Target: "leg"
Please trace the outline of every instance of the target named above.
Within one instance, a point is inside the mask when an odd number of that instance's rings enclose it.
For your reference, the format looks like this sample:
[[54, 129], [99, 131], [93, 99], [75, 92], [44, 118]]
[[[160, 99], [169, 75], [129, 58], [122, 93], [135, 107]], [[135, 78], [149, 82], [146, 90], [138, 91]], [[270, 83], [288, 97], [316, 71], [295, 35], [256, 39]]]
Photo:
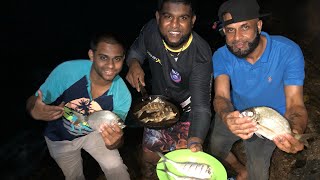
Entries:
[[143, 178], [149, 180], [158, 179], [156, 173], [156, 165], [160, 158], [155, 152], [165, 152], [172, 151], [178, 149], [187, 148], [187, 144], [188, 132], [190, 126], [190, 122], [179, 122], [171, 127], [166, 129], [160, 130], [149, 129], [145, 128], [143, 136], [142, 149], [141, 170]]
[[107, 179], [110, 180], [130, 180], [130, 176], [127, 170], [127, 166], [124, 164], [119, 152], [117, 149], [113, 150], [111, 150], [107, 149], [103, 140], [100, 134], [100, 133], [93, 132], [85, 136], [86, 138], [83, 149], [87, 151], [99, 164]]
[[237, 172], [237, 180], [242, 180], [247, 178], [247, 172], [245, 166], [239, 162], [237, 158], [231, 151], [231, 149], [234, 143], [240, 139], [240, 138], [236, 136], [231, 132], [229, 130], [224, 123], [219, 117], [217, 114], [215, 117], [213, 130], [210, 135], [209, 140], [209, 152], [216, 157], [221, 160], [224, 164], [228, 165]]
[[275, 146], [274, 142], [267, 139], [262, 139], [254, 135], [253, 137], [245, 141], [244, 140], [247, 159], [247, 167], [249, 175], [249, 180], [253, 180], [257, 179], [262, 180], [268, 180], [269, 178], [269, 170], [271, 157], [276, 146]]
[[46, 142], [51, 156], [56, 162], [63, 172], [64, 175], [66, 180], [84, 180], [85, 178], [83, 172], [82, 160], [81, 153], [81, 146], [80, 146], [82, 139], [80, 138], [76, 139], [72, 141], [52, 141], [46, 137], [45, 138]]

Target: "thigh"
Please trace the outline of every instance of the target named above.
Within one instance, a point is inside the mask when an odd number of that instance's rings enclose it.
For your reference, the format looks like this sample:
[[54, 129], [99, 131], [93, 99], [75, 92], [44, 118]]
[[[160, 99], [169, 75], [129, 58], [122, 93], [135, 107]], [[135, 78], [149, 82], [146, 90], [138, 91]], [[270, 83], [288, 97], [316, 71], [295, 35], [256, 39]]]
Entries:
[[269, 169], [271, 157], [276, 146], [273, 142], [265, 138], [265, 139], [260, 138], [255, 135], [253, 137], [249, 139], [244, 141], [247, 159], [247, 167], [249, 174], [249, 179], [254, 179], [258, 178], [262, 180], [264, 179], [268, 179], [269, 175]]
[[142, 146], [143, 146], [143, 150], [146, 151], [157, 152], [155, 151], [163, 152], [174, 151], [172, 150], [187, 148], [187, 143], [188, 133], [190, 125], [190, 122], [179, 122], [169, 128], [157, 130], [155, 129], [151, 129], [145, 128], [144, 130]]
[[86, 134], [86, 139], [83, 145], [83, 149], [87, 151], [100, 165], [103, 168], [111, 168], [119, 166], [119, 164], [123, 164], [123, 162], [119, 152], [117, 149], [111, 150], [110, 150], [106, 147], [102, 137], [100, 133], [94, 132], [87, 135]]
[[67, 180], [68, 179], [74, 179], [78, 178], [80, 179], [84, 179], [83, 174], [82, 160], [81, 153], [81, 146], [79, 146], [81, 140], [80, 139], [76, 139], [72, 141], [52, 141], [46, 137], [45, 138], [49, 152], [51, 156], [56, 162], [63, 172]]
[[215, 115], [214, 126], [211, 133], [210, 132], [209, 141], [209, 149], [210, 153], [223, 159], [225, 159], [231, 149], [233, 144], [238, 140], [240, 139], [239, 137], [235, 135], [229, 130], [225, 124], [218, 115]]

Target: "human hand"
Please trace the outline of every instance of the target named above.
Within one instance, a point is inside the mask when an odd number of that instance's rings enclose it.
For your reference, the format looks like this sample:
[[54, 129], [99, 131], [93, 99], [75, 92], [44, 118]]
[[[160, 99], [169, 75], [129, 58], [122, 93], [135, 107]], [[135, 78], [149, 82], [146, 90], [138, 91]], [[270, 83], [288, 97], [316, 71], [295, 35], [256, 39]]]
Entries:
[[42, 100], [42, 93], [39, 89], [38, 91], [38, 97], [36, 97], [33, 108], [30, 111], [31, 116], [35, 119], [40, 120], [50, 121], [55, 120], [61, 117], [64, 113], [64, 107], [65, 103], [63, 102], [57, 106], [45, 104]]
[[279, 149], [288, 153], [292, 153], [294, 154], [304, 149], [304, 144], [295, 138], [290, 134], [283, 134], [285, 135], [280, 135], [274, 138], [273, 141]]
[[137, 60], [133, 60], [130, 65], [129, 68], [128, 72], [126, 76], [126, 80], [129, 82], [132, 87], [136, 88], [138, 92], [140, 92], [140, 88], [139, 81], [144, 87], [145, 85], [145, 83], [144, 78], [145, 74], [138, 61]]
[[243, 117], [240, 113], [239, 111], [235, 111], [228, 113], [223, 117], [223, 121], [224, 121], [231, 132], [237, 136], [245, 140], [251, 138], [255, 131], [257, 131], [256, 124], [257, 126], [256, 122], [253, 121], [249, 118], [251, 117]]
[[113, 124], [111, 125], [105, 123], [101, 125], [99, 130], [101, 133], [101, 135], [105, 143], [107, 148], [111, 150], [113, 149], [117, 149], [122, 143], [123, 138], [123, 131], [117, 124]]
[[202, 143], [203, 141], [199, 138], [195, 137], [191, 137], [188, 139], [187, 148], [189, 148], [192, 152], [203, 151]]

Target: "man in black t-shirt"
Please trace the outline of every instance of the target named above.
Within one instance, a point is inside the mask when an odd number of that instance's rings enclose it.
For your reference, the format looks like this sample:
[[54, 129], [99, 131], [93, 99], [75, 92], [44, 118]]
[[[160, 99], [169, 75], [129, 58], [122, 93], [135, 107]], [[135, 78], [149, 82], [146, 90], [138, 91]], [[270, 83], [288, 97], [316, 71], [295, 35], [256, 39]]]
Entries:
[[155, 175], [155, 169], [146, 167], [144, 166], [154, 167], [160, 158], [155, 152], [165, 152], [172, 151], [176, 149], [187, 148], [194, 152], [198, 151], [202, 151], [202, 145], [209, 128], [211, 117], [210, 103], [211, 99], [212, 65], [211, 57], [212, 55], [211, 49], [208, 43], [192, 30], [196, 17], [192, 4], [190, 0], [160, 0], [158, 8], [155, 14], [156, 18], [149, 21], [142, 29], [138, 37], [129, 49], [128, 55], [126, 60], [129, 70], [126, 78], [131, 85], [140, 92], [139, 82], [145, 87], [144, 72], [141, 66], [144, 62], [144, 60], [148, 60], [152, 78], [152, 94], [157, 95], [164, 95], [180, 104], [184, 111], [179, 122], [172, 127], [165, 129], [158, 130], [145, 128], [144, 132], [142, 145], [143, 149], [142, 154], [143, 175], [145, 179], [153, 179]]

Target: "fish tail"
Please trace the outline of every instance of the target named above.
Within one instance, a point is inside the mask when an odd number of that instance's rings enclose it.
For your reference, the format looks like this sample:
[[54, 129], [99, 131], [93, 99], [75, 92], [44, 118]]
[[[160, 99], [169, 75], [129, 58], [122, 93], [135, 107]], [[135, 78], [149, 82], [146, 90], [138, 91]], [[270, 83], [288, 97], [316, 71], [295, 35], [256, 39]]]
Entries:
[[[309, 134], [304, 134], [298, 135], [298, 136], [297, 140], [298, 138], [300, 142], [301, 141], [308, 149], [310, 147], [309, 142], [307, 140], [311, 138], [316, 137], [320, 134], [317, 133], [307, 133]], [[296, 135], [294, 136], [296, 137]]]

